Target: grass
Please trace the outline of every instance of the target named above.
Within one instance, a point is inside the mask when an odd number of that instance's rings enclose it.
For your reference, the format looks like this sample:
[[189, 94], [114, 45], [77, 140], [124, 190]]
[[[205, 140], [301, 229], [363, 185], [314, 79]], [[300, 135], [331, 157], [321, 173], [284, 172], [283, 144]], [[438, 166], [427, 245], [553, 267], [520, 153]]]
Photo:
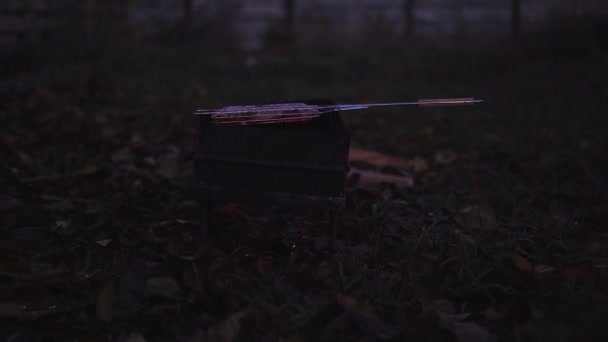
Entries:
[[[567, 340], [608, 336], [604, 325], [608, 260], [606, 227], [608, 122], [604, 114], [608, 90], [603, 77], [608, 69], [608, 52], [600, 47], [579, 54], [543, 54], [528, 45], [510, 46], [434, 44], [381, 44], [264, 50], [258, 54], [256, 67], [244, 66], [244, 56], [196, 42], [150, 44], [141, 42], [123, 49], [121, 54], [101, 53], [50, 56], [44, 60], [34, 53], [25, 59], [6, 59], [7, 64], [25, 70], [25, 61], [35, 62], [36, 68], [56, 70], [33, 92], [6, 91], [3, 95], [3, 171], [4, 198], [15, 198], [21, 205], [7, 210], [1, 229], [5, 254], [0, 255], [0, 271], [7, 274], [26, 265], [27, 273], [64, 263], [72, 273], [93, 272], [89, 278], [21, 285], [9, 278], [1, 284], [5, 290], [0, 302], [62, 302], [68, 313], [33, 322], [57, 341], [66, 337], [113, 336], [136, 330], [151, 340], [188, 335], [204, 326], [245, 339], [249, 336], [348, 338], [376, 337], [447, 340], [461, 336], [456, 327], [463, 323], [469, 335], [479, 326], [496, 340]], [[323, 216], [304, 210], [277, 210], [270, 208], [237, 207], [215, 213], [216, 240], [199, 247], [192, 234], [196, 227], [196, 206], [188, 189], [192, 178], [189, 158], [194, 124], [190, 114], [194, 108], [327, 97], [342, 103], [371, 102], [468, 96], [485, 99], [483, 106], [428, 109], [394, 108], [344, 114], [355, 146], [425, 161], [429, 168], [407, 171], [415, 180], [415, 187], [381, 194], [351, 190], [347, 210], [339, 219], [339, 251], [327, 254], [328, 236]], [[168, 300], [118, 292], [113, 322], [101, 323], [95, 318], [99, 290], [113, 278], [125, 289], [154, 275], [177, 280], [181, 296]], [[61, 74], [62, 66], [72, 63], [85, 66], [86, 78]], [[13, 331], [24, 331], [26, 322], [4, 313]], [[135, 300], [143, 305], [136, 322], [129, 315], [128, 305]], [[128, 267], [138, 260], [151, 269], [137, 276]], [[73, 329], [64, 321], [78, 321], [94, 333]], [[252, 310], [236, 320], [232, 314]], [[110, 239], [109, 248], [96, 243]], [[456, 158], [445, 163], [446, 154]]]

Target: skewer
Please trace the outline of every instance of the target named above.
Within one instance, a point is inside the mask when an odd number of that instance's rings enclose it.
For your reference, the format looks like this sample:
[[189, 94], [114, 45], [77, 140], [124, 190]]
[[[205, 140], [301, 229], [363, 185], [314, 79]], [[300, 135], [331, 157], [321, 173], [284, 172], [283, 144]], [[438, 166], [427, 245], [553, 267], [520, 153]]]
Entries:
[[216, 109], [202, 109], [195, 111], [194, 115], [209, 115], [215, 123], [231, 125], [265, 124], [306, 121], [330, 112], [366, 109], [375, 107], [415, 105], [420, 106], [440, 106], [463, 105], [472, 105], [484, 101], [472, 98], [455, 98], [453, 99], [443, 99], [421, 100], [406, 102], [380, 103], [370, 104], [350, 104], [312, 105], [304, 103], [292, 103], [238, 106], [232, 106]]

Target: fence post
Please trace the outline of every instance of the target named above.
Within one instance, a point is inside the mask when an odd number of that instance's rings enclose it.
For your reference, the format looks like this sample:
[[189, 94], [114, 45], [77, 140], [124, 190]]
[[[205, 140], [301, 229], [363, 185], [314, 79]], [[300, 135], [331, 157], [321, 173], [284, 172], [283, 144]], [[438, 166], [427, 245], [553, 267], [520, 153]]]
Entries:
[[511, 0], [511, 36], [514, 40], [515, 39], [519, 37], [521, 32], [521, 0]]
[[105, 1], [108, 11], [108, 20], [110, 24], [108, 29], [110, 44], [114, 49], [125, 46], [132, 37], [133, 32], [129, 22], [129, 0], [109, 0]]
[[193, 15], [192, 17], [193, 7], [193, 1], [191, 0], [182, 0], [182, 25], [181, 29], [182, 29], [184, 34], [189, 34], [191, 30], [192, 26], [192, 21]]
[[96, 10], [97, 12], [96, 0], [85, 0], [85, 6], [84, 10], [85, 14], [85, 27], [87, 44], [93, 45], [96, 37]]
[[414, 12], [415, 0], [404, 0], [404, 29], [405, 37], [409, 39], [413, 37], [414, 33]]
[[288, 42], [292, 42], [294, 40], [295, 30], [295, 0], [283, 0], [283, 6], [285, 14], [284, 24], [284, 28]]

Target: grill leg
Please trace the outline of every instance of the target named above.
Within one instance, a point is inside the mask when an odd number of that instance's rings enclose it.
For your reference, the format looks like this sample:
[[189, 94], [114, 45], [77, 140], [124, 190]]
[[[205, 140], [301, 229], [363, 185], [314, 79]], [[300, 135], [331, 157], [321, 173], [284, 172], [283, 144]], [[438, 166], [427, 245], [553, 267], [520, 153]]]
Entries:
[[330, 210], [329, 213], [329, 224], [331, 231], [331, 237], [332, 241], [331, 242], [331, 246], [332, 252], [336, 252], [337, 250], [337, 233], [336, 235], [337, 227], [337, 217], [336, 219], [337, 214], [336, 210]]
[[200, 228], [201, 228], [200, 232], [200, 236], [202, 240], [207, 240], [209, 237], [209, 216], [211, 204], [210, 201], [206, 200], [200, 200]]

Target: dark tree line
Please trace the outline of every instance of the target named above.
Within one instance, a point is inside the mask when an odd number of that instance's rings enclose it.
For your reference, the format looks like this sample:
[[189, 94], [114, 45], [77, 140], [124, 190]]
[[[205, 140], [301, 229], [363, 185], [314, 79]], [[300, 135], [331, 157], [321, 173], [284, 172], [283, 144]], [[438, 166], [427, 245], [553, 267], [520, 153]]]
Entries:
[[414, 9], [416, 1], [414, 0], [405, 0], [404, 3], [404, 18], [405, 22], [404, 24], [405, 32], [405, 37], [408, 38], [412, 38], [414, 34]]
[[[415, 12], [416, 0], [404, 0], [403, 6], [404, 14], [404, 34], [406, 38], [411, 38], [414, 36], [415, 24]], [[511, 16], [510, 23], [511, 33], [512, 37], [516, 38], [520, 35], [521, 27], [521, 0], [511, 0], [510, 6], [511, 12]]]
[[[84, 15], [79, 14], [79, 23], [83, 24], [84, 28], [81, 32], [86, 34], [87, 40], [91, 41], [105, 36], [112, 37], [127, 37], [130, 30], [129, 24], [129, 11], [133, 5], [132, 1], [126, 0], [81, 0], [74, 2], [74, 9], [84, 12]], [[279, 35], [284, 42], [293, 42], [296, 38], [297, 14], [296, 7], [300, 2], [293, 0], [282, 0], [281, 4], [284, 15], [277, 28]], [[415, 0], [403, 0], [402, 4], [403, 18], [403, 34], [408, 40], [416, 36], [416, 17], [417, 7], [421, 4]], [[176, 24], [177, 33], [188, 34], [192, 31], [196, 17], [194, 6], [194, 0], [182, 0], [178, 3], [181, 8], [181, 17]], [[513, 38], [521, 36], [522, 18], [522, 7], [524, 3], [522, 0], [507, 0], [510, 7], [510, 33]], [[47, 0], [47, 7], [53, 7], [60, 6], [51, 0]], [[221, 4], [225, 2], [222, 0], [217, 0]], [[51, 31], [50, 25], [46, 30]], [[22, 33], [16, 32], [17, 36]]]
[[[283, 36], [289, 40], [293, 40], [295, 35], [295, 31], [296, 0], [283, 0], [282, 3], [284, 18], [282, 24]], [[415, 34], [415, 16], [417, 0], [403, 0], [404, 26], [404, 34], [406, 38], [412, 38]], [[510, 10], [511, 12], [510, 25], [511, 36], [515, 38], [520, 35], [521, 27], [521, 14], [522, 0], [510, 0]], [[178, 25], [182, 33], [188, 33], [192, 29], [193, 17], [193, 0], [181, 0], [182, 10], [182, 19]], [[127, 11], [128, 4], [128, 0], [110, 0], [108, 3], [111, 10], [115, 14], [120, 18], [124, 18]]]
[[513, 38], [515, 38], [519, 36], [521, 27], [521, 0], [511, 0], [511, 34]]

